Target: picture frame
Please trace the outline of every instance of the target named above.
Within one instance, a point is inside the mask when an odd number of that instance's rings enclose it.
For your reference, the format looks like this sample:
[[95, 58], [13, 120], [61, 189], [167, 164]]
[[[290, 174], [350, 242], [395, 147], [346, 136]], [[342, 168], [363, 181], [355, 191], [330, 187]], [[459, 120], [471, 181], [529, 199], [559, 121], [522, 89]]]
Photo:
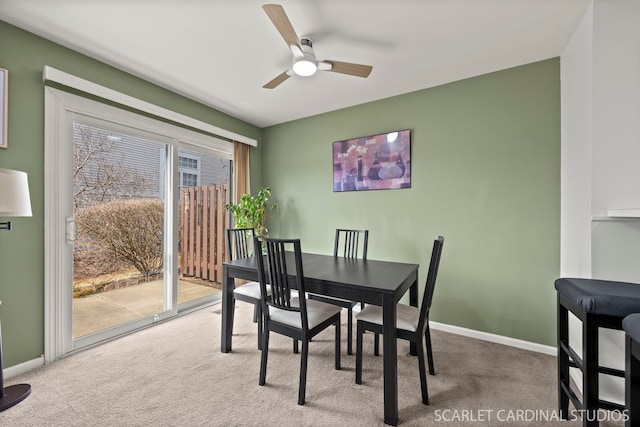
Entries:
[[408, 128], [404, 130], [387, 132], [369, 136], [333, 142], [333, 192], [357, 191], [411, 188], [411, 132]]
[[8, 148], [8, 139], [7, 141], [8, 133], [7, 129], [8, 123], [8, 70], [0, 68], [0, 148]]

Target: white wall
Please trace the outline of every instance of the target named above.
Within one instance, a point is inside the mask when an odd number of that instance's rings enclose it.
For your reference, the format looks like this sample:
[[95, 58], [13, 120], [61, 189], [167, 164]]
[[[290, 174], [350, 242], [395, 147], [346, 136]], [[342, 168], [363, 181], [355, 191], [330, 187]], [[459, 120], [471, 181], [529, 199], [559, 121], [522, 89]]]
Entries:
[[583, 20], [561, 56], [561, 113], [562, 117], [561, 130], [562, 134], [561, 157], [561, 259], [560, 274], [564, 277], [590, 277], [591, 271], [591, 129], [592, 103], [592, 75], [591, 71], [592, 57], [592, 38], [593, 6], [586, 11]]
[[606, 217], [608, 209], [640, 208], [640, 32], [637, 25], [640, 20], [640, 3], [636, 0], [595, 0], [561, 57], [562, 105], [561, 275], [565, 276], [596, 277], [640, 282], [640, 219], [614, 219]]
[[592, 188], [592, 213], [596, 218], [593, 224], [592, 241], [592, 277], [624, 281], [640, 282], [640, 219], [630, 220], [598, 220], [613, 208], [640, 208], [640, 92], [640, 32], [637, 27], [640, 20], [640, 3], [636, 0], [598, 0], [594, 5], [593, 44], [593, 77]]
[[640, 33], [639, 29], [640, 17], [640, 2], [636, 0], [597, 0], [594, 5], [593, 44], [593, 153], [592, 183], [593, 187], [592, 207], [594, 215], [605, 215], [607, 208], [640, 208], [640, 168], [637, 163], [640, 158]]

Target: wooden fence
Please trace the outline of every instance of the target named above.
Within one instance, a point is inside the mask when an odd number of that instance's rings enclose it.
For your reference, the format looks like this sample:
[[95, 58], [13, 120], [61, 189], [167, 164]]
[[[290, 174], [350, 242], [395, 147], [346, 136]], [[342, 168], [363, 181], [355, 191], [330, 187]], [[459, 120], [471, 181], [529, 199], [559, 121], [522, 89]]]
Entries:
[[180, 263], [181, 273], [186, 276], [222, 283], [222, 263], [224, 259], [226, 250], [225, 243], [225, 231], [228, 227], [229, 215], [225, 208], [226, 203], [230, 202], [229, 186], [225, 184], [208, 186], [194, 187], [184, 190], [181, 196], [180, 239], [181, 258]]

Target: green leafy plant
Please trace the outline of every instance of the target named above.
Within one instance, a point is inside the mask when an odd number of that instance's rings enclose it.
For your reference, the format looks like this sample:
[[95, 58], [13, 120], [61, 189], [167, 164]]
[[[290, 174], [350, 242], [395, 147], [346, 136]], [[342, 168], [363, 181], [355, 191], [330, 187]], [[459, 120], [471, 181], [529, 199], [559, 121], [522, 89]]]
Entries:
[[254, 228], [257, 236], [268, 237], [268, 230], [265, 225], [268, 211], [277, 209], [277, 205], [269, 201], [271, 194], [270, 188], [261, 188], [255, 197], [250, 194], [243, 194], [238, 204], [229, 203], [224, 207], [235, 216], [236, 223], [236, 227], [241, 228]]

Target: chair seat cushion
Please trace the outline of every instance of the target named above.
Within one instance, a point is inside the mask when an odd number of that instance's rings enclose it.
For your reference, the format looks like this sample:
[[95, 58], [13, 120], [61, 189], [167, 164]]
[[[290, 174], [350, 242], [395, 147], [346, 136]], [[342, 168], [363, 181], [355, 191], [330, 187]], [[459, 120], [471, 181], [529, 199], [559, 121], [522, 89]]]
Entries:
[[560, 278], [555, 281], [555, 287], [558, 293], [562, 295], [578, 306], [582, 310], [587, 313], [613, 316], [624, 317], [632, 313], [640, 312], [640, 285], [633, 283], [602, 280], [590, 279], [568, 278]]
[[624, 318], [622, 322], [622, 326], [626, 333], [636, 342], [640, 343], [640, 313], [636, 313], [628, 315]]
[[[235, 288], [233, 292], [236, 294], [242, 295], [258, 300], [262, 299], [261, 298], [260, 284], [257, 282], [248, 282], [242, 285]], [[270, 294], [270, 287], [271, 286], [267, 285], [267, 293]]]
[[[340, 307], [318, 301], [306, 299], [308, 326], [311, 329], [332, 316], [341, 311]], [[302, 322], [300, 313], [295, 311], [289, 311], [272, 307], [269, 307], [269, 316], [270, 320], [283, 324], [301, 329], [302, 327]], [[291, 305], [294, 307], [299, 307], [299, 298], [295, 297], [291, 299]]]
[[[397, 329], [400, 329], [415, 332], [417, 328], [419, 319], [420, 309], [409, 305], [401, 304], [396, 304], [397, 315], [396, 317]], [[368, 305], [356, 315], [356, 319], [379, 325], [383, 325], [383, 314], [381, 306]]]

